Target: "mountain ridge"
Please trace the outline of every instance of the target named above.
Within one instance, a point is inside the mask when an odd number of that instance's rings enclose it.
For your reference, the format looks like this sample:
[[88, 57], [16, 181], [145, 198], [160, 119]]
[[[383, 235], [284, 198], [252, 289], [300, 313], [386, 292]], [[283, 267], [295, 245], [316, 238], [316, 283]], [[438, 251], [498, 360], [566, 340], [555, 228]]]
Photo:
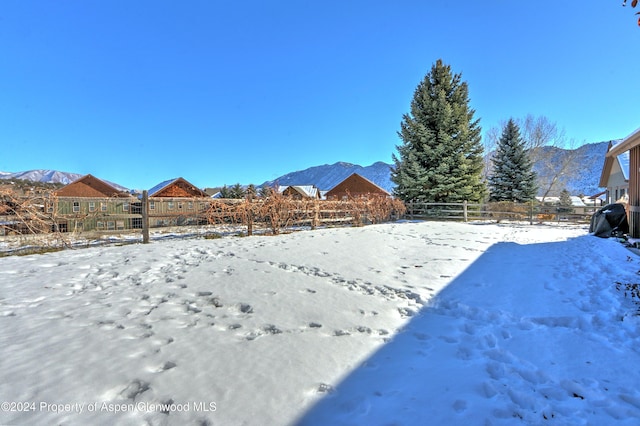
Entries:
[[325, 191], [331, 189], [352, 174], [357, 173], [389, 192], [391, 192], [394, 186], [391, 180], [391, 165], [380, 161], [367, 166], [363, 166], [345, 162], [339, 162], [310, 167], [306, 169], [289, 173], [272, 180], [264, 182], [261, 186], [272, 186], [279, 185], [283, 186], [292, 185], [314, 185], [321, 190]]
[[[260, 186], [291, 185], [314, 185], [321, 190], [329, 190], [353, 173], [357, 173], [391, 193], [395, 185], [391, 180], [391, 164], [379, 161], [367, 166], [340, 161], [335, 163], [314, 166], [301, 170], [288, 173], [275, 179], [266, 181]], [[556, 188], [553, 192], [558, 192], [565, 187], [573, 194], [595, 195], [604, 189], [598, 186], [603, 163], [609, 141], [604, 141], [583, 145], [573, 150], [554, 147], [544, 148], [553, 152], [552, 161], [560, 161], [562, 156], [574, 154], [574, 162], [579, 164], [580, 171], [561, 187]], [[68, 184], [84, 175], [79, 174], [52, 170], [30, 170], [21, 172], [0, 172], [0, 179], [21, 179], [42, 182]], [[534, 164], [534, 171], [540, 173], [544, 168], [539, 164]], [[127, 189], [115, 184], [111, 184], [117, 187]]]

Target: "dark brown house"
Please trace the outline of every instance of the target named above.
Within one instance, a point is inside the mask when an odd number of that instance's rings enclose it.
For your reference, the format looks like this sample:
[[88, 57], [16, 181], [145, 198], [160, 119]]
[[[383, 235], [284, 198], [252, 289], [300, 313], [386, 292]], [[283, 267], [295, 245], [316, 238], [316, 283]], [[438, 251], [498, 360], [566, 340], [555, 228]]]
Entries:
[[355, 172], [326, 193], [326, 200], [340, 200], [352, 198], [388, 197], [392, 196], [389, 193], [377, 185], [367, 179], [356, 173]]

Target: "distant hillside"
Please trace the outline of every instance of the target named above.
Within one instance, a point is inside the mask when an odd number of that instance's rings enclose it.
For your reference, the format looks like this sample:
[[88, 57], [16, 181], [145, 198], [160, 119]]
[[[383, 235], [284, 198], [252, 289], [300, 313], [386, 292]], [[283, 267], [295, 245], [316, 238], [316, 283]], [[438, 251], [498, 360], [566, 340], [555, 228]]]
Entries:
[[[263, 185], [314, 185], [321, 190], [329, 190], [353, 173], [357, 173], [373, 182], [387, 191], [392, 192], [395, 185], [391, 180], [391, 164], [380, 162], [364, 167], [359, 165], [343, 162], [338, 162], [334, 164], [316, 166], [286, 174], [278, 178], [264, 183]], [[566, 181], [565, 185], [559, 185], [556, 191], [558, 192], [565, 187], [574, 195], [582, 194], [592, 195], [604, 190], [598, 186], [608, 142], [608, 141], [583, 145], [575, 150], [576, 157], [575, 162], [580, 171]], [[11, 173], [5, 172], [0, 172], [0, 179], [18, 179], [39, 182], [68, 184], [84, 175], [50, 170], [31, 170], [29, 171]], [[544, 148], [553, 153], [551, 161], [559, 161], [564, 156], [570, 154], [568, 150], [551, 147]], [[540, 165], [534, 165], [534, 170], [540, 173], [541, 169]], [[119, 185], [107, 182], [122, 190], [127, 190]]]
[[330, 190], [335, 186], [353, 173], [357, 173], [373, 182], [390, 193], [395, 185], [391, 182], [390, 175], [390, 169], [391, 165], [383, 162], [378, 162], [366, 167], [349, 163], [340, 162], [330, 165], [324, 165], [312, 167], [307, 169], [286, 174], [274, 180], [265, 182], [263, 185], [273, 186], [277, 184], [282, 186], [291, 185], [314, 185], [321, 190]]
[[[339, 162], [331, 165], [316, 166], [303, 170], [289, 173], [271, 181], [265, 182], [266, 185], [272, 186], [276, 183], [280, 185], [314, 185], [322, 190], [329, 190], [350, 175], [355, 172], [370, 180], [391, 193], [395, 185], [391, 180], [391, 165], [383, 162], [378, 162], [366, 167], [349, 163]], [[558, 187], [551, 195], [556, 195], [565, 187], [573, 194], [593, 195], [604, 189], [598, 187], [601, 172], [608, 145], [608, 141], [583, 145], [575, 150], [576, 157], [575, 162], [580, 171], [567, 180], [566, 184]], [[563, 156], [569, 155], [570, 150], [551, 147], [543, 148], [552, 152], [551, 161], [559, 162]], [[534, 164], [534, 171], [541, 173], [541, 166]]]
[[[552, 152], [551, 161], [559, 163], [566, 156], [572, 152], [576, 155], [574, 161], [577, 171], [567, 180], [565, 185], [558, 185], [555, 192], [549, 195], [557, 195], [565, 187], [572, 194], [594, 195], [605, 189], [598, 186], [608, 145], [608, 141], [583, 145], [572, 151], [551, 147], [545, 147], [544, 149]], [[534, 163], [534, 171], [541, 173], [541, 165]]]

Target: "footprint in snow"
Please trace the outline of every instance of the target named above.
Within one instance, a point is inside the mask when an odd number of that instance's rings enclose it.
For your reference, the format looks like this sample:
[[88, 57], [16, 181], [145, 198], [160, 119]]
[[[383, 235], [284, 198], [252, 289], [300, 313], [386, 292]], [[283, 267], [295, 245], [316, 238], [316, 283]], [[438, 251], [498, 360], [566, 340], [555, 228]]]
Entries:
[[149, 383], [139, 379], [135, 379], [125, 386], [119, 393], [123, 397], [127, 399], [135, 400], [138, 396], [150, 389], [150, 385]]

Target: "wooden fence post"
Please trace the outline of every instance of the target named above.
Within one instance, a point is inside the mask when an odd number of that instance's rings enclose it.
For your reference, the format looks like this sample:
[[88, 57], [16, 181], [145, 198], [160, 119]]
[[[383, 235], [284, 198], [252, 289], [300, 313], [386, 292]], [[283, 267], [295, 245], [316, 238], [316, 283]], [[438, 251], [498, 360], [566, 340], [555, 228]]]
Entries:
[[245, 201], [248, 207], [248, 209], [246, 213], [247, 215], [247, 236], [252, 236], [253, 234], [253, 206], [252, 208], [253, 200], [253, 194], [250, 193]]
[[311, 225], [312, 229], [315, 230], [319, 223], [319, 216], [320, 216], [319, 212], [320, 206], [319, 207], [319, 202], [316, 198], [316, 200], [314, 200], [314, 208], [313, 206], [314, 211], [312, 220]]
[[463, 203], [463, 212], [464, 222], [468, 222], [467, 200], [464, 200]]
[[534, 204], [532, 199], [530, 202], [530, 225], [533, 225], [533, 219], [534, 211], [533, 213], [534, 208]]
[[145, 244], [149, 243], [149, 219], [148, 208], [149, 204], [148, 195], [148, 191], [143, 189], [142, 198], [142, 207], [141, 211], [142, 217], [142, 233], [143, 243]]

